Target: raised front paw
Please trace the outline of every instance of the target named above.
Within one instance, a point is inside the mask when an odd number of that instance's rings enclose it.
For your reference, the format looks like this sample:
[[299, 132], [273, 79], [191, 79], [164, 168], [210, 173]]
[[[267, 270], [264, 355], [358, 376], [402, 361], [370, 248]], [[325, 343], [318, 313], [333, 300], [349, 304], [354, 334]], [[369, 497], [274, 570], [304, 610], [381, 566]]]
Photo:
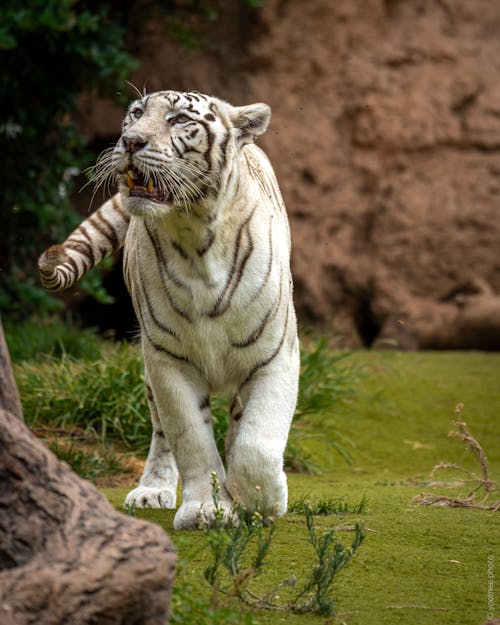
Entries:
[[172, 490], [164, 488], [157, 488], [142, 486], [140, 486], [129, 492], [125, 500], [124, 505], [125, 508], [153, 508], [157, 509], [164, 508], [170, 509], [176, 507], [176, 493]]
[[38, 259], [38, 267], [42, 275], [50, 275], [58, 265], [65, 263], [68, 259], [67, 253], [62, 245], [53, 245], [46, 250]]

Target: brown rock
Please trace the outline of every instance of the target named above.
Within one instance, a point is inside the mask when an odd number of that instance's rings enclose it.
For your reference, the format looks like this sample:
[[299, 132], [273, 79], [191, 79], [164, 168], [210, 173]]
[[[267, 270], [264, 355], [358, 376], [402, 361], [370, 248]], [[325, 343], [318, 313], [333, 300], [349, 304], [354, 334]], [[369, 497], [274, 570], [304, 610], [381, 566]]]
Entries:
[[171, 542], [160, 527], [128, 517], [115, 511], [103, 496], [89, 483], [77, 477], [66, 464], [60, 462], [29, 431], [19, 419], [7, 411], [0, 409], [0, 573], [0, 623], [7, 625], [102, 625], [165, 625], [176, 564], [176, 557]]
[[[267, 0], [261, 9], [253, 11], [231, 2], [217, 22], [204, 26], [208, 47], [197, 51], [180, 50], [166, 35], [167, 29], [160, 19], [149, 20], [133, 44], [142, 64], [133, 81], [141, 87], [147, 82], [149, 89], [193, 89], [216, 94], [236, 104], [262, 100], [271, 104], [274, 119], [262, 142], [277, 171], [291, 218], [297, 308], [303, 321], [334, 322], [352, 344], [391, 337], [388, 328], [410, 328], [402, 342], [416, 346], [499, 347], [499, 343], [461, 338], [460, 311], [442, 299], [476, 277], [488, 282], [495, 293], [500, 293], [500, 221], [497, 214], [500, 197], [500, 37], [500, 4], [486, 0], [464, 0], [458, 3], [423, 0], [369, 0], [365, 2], [318, 0], [314, 2]], [[419, 330], [422, 315], [428, 319], [456, 318], [456, 329], [434, 342]], [[85, 113], [87, 134], [110, 139], [109, 123], [98, 125], [100, 107], [87, 99]], [[496, 307], [483, 310], [473, 323], [498, 326]], [[118, 135], [121, 112], [117, 110], [113, 135]]]
[[10, 412], [20, 419], [23, 419], [21, 403], [15, 382], [13, 377], [9, 352], [5, 340], [2, 323], [0, 317], [0, 407]]

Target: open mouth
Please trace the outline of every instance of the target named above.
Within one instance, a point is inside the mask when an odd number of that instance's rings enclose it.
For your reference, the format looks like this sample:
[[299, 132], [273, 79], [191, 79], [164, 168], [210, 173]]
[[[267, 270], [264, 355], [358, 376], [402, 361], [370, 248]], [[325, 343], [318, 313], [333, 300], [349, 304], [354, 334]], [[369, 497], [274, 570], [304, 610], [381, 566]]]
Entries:
[[171, 195], [167, 189], [155, 186], [152, 177], [139, 171], [138, 169], [130, 168], [126, 173], [126, 182], [129, 189], [129, 197], [137, 197], [157, 202], [165, 203], [170, 199]]

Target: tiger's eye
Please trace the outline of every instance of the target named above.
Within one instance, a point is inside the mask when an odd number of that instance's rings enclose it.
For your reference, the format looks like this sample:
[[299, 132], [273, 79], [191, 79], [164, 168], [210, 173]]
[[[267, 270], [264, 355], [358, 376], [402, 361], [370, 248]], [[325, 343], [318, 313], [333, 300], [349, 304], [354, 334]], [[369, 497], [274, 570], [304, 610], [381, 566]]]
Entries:
[[134, 108], [131, 112], [131, 114], [135, 119], [139, 119], [143, 114], [143, 113], [142, 109], [138, 108]]
[[170, 119], [169, 120], [169, 124], [172, 125], [176, 124], [185, 123], [191, 121], [191, 118], [183, 114], [180, 114]]

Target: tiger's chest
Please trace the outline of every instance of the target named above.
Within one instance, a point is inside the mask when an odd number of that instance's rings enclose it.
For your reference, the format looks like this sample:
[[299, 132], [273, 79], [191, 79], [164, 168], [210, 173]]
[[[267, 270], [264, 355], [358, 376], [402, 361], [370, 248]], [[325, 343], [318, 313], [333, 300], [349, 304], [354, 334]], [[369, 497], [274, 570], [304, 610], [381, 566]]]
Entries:
[[200, 371], [214, 389], [224, 388], [243, 380], [255, 363], [273, 349], [278, 324], [282, 321], [285, 307], [282, 303], [288, 288], [288, 278], [279, 262], [280, 257], [269, 243], [269, 237], [258, 231], [243, 228], [221, 242], [214, 238], [209, 249], [200, 254], [200, 247], [177, 247], [168, 237], [159, 235], [143, 222], [132, 220], [125, 245], [124, 274], [141, 328], [144, 341], [157, 348], [158, 353], [164, 351], [190, 363]]

